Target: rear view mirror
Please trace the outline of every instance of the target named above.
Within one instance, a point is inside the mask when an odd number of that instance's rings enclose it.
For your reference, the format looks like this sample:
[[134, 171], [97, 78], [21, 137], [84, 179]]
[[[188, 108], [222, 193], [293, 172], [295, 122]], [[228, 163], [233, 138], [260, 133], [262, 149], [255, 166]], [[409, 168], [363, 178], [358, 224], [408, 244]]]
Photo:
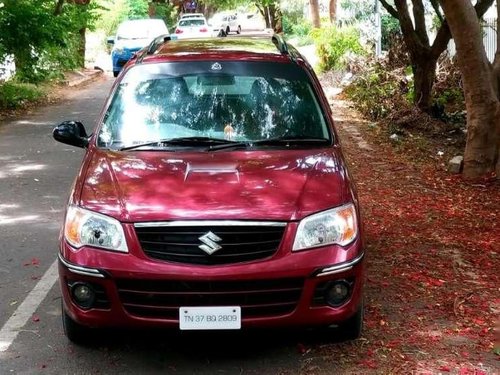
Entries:
[[115, 38], [113, 37], [108, 37], [107, 39], [107, 43], [110, 44], [114, 44], [115, 40]]
[[87, 147], [89, 142], [89, 138], [87, 134], [84, 126], [81, 122], [73, 121], [65, 121], [53, 129], [53, 136], [55, 140], [65, 144], [83, 148]]

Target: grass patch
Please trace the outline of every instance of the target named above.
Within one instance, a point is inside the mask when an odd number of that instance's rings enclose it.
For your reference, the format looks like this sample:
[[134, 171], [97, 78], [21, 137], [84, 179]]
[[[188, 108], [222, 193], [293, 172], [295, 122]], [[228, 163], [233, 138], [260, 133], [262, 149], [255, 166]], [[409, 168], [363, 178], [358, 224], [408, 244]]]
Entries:
[[9, 110], [21, 108], [29, 104], [38, 102], [45, 97], [45, 90], [36, 85], [24, 83], [19, 83], [11, 81], [0, 83], [0, 110]]

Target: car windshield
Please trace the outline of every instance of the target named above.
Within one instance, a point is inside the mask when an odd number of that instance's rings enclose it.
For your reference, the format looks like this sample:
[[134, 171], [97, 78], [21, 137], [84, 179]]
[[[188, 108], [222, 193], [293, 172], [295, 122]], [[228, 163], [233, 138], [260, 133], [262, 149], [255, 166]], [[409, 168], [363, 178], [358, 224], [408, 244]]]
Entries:
[[306, 73], [299, 67], [293, 64], [258, 62], [230, 62], [200, 61], [202, 62], [147, 64], [134, 66], [125, 75], [119, 84], [111, 100], [98, 133], [98, 146], [119, 149], [150, 142], [157, 142], [179, 138], [194, 137], [239, 142], [249, 142], [285, 138], [331, 140], [330, 132]]
[[127, 21], [120, 25], [117, 32], [117, 39], [151, 39], [162, 34], [168, 33], [168, 30], [163, 22], [154, 20], [134, 20], [132, 21]]
[[203, 26], [205, 23], [204, 19], [196, 18], [187, 18], [189, 19], [184, 19], [179, 22], [179, 26], [184, 27], [199, 26]]

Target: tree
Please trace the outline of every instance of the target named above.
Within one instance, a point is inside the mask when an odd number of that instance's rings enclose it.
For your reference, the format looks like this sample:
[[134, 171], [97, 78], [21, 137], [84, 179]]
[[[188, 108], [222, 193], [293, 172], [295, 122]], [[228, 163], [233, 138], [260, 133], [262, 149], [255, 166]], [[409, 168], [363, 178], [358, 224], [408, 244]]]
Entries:
[[79, 67], [85, 67], [86, 36], [86, 31], [89, 26], [89, 22], [92, 17], [89, 10], [91, 8], [89, 7], [91, 0], [67, 0], [68, 3], [76, 5], [75, 10], [76, 12], [75, 17], [77, 21], [78, 30], [79, 38], [77, 59]]
[[320, 28], [321, 26], [319, 10], [319, 4], [318, 0], [309, 0], [310, 7], [311, 21], [312, 23], [314, 28]]
[[[280, 32], [282, 28], [282, 14], [279, 0], [253, 0], [252, 2], [261, 14], [266, 23], [266, 28], [272, 28], [276, 32]], [[222, 9], [233, 9], [239, 5], [248, 5], [249, 2], [244, 0], [203, 0], [203, 2], [206, 6], [210, 6], [213, 10]]]
[[[440, 24], [436, 37], [432, 45], [430, 44], [425, 17], [425, 9], [423, 0], [411, 0], [413, 17], [414, 21], [411, 18], [407, 0], [394, 0], [395, 7], [390, 4], [388, 0], [379, 0], [387, 11], [391, 15], [399, 21], [404, 40], [409, 53], [414, 77], [414, 103], [422, 110], [426, 112], [430, 112], [432, 101], [432, 90], [435, 79], [435, 75], [438, 58], [446, 49], [451, 38], [451, 34], [446, 20], [440, 12], [438, 0], [429, 0], [436, 15], [439, 20]], [[475, 10], [477, 17], [481, 18], [487, 10], [492, 4], [494, 0], [478, 0], [475, 6]]]
[[329, 0], [329, 15], [330, 21], [333, 25], [334, 24], [336, 23], [337, 13], [337, 0]]
[[[443, 8], [450, 29], [456, 44], [458, 62], [462, 75], [467, 112], [467, 140], [464, 161], [464, 177], [473, 179], [490, 176], [496, 170], [496, 175], [500, 177], [500, 94], [498, 85], [499, 77], [500, 54], [498, 44], [494, 64], [489, 63], [482, 40], [482, 35], [478, 15], [474, 8], [469, 0], [439, 0]], [[497, 29], [497, 39], [499, 39], [500, 29]], [[500, 14], [500, 10], [497, 3], [497, 9]]]
[[21, 81], [30, 82], [37, 82], [47, 78], [54, 78], [61, 70], [74, 68], [76, 64], [75, 54], [76, 46], [75, 20], [72, 13], [62, 14], [62, 8], [64, 4], [59, 1], [49, 0], [2, 0], [0, 11], [0, 60], [13, 55], [16, 68], [16, 78]]

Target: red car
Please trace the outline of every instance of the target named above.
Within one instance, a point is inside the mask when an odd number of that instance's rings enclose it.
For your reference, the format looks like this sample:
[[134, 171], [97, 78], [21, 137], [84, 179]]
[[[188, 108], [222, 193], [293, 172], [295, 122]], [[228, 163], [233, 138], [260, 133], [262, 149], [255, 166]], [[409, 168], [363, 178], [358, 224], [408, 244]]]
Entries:
[[92, 327], [171, 327], [182, 330], [216, 330], [295, 326], [337, 327], [331, 331], [351, 339], [360, 336], [363, 317], [364, 248], [358, 202], [333, 123], [330, 108], [315, 74], [304, 58], [280, 37], [190, 40], [172, 40], [167, 36], [157, 39], [127, 64], [114, 86], [94, 132], [88, 136], [81, 122], [67, 121], [57, 126], [52, 134], [57, 141], [87, 149], [71, 193], [60, 238], [59, 267], [65, 333], [71, 341], [80, 342], [88, 338]]

